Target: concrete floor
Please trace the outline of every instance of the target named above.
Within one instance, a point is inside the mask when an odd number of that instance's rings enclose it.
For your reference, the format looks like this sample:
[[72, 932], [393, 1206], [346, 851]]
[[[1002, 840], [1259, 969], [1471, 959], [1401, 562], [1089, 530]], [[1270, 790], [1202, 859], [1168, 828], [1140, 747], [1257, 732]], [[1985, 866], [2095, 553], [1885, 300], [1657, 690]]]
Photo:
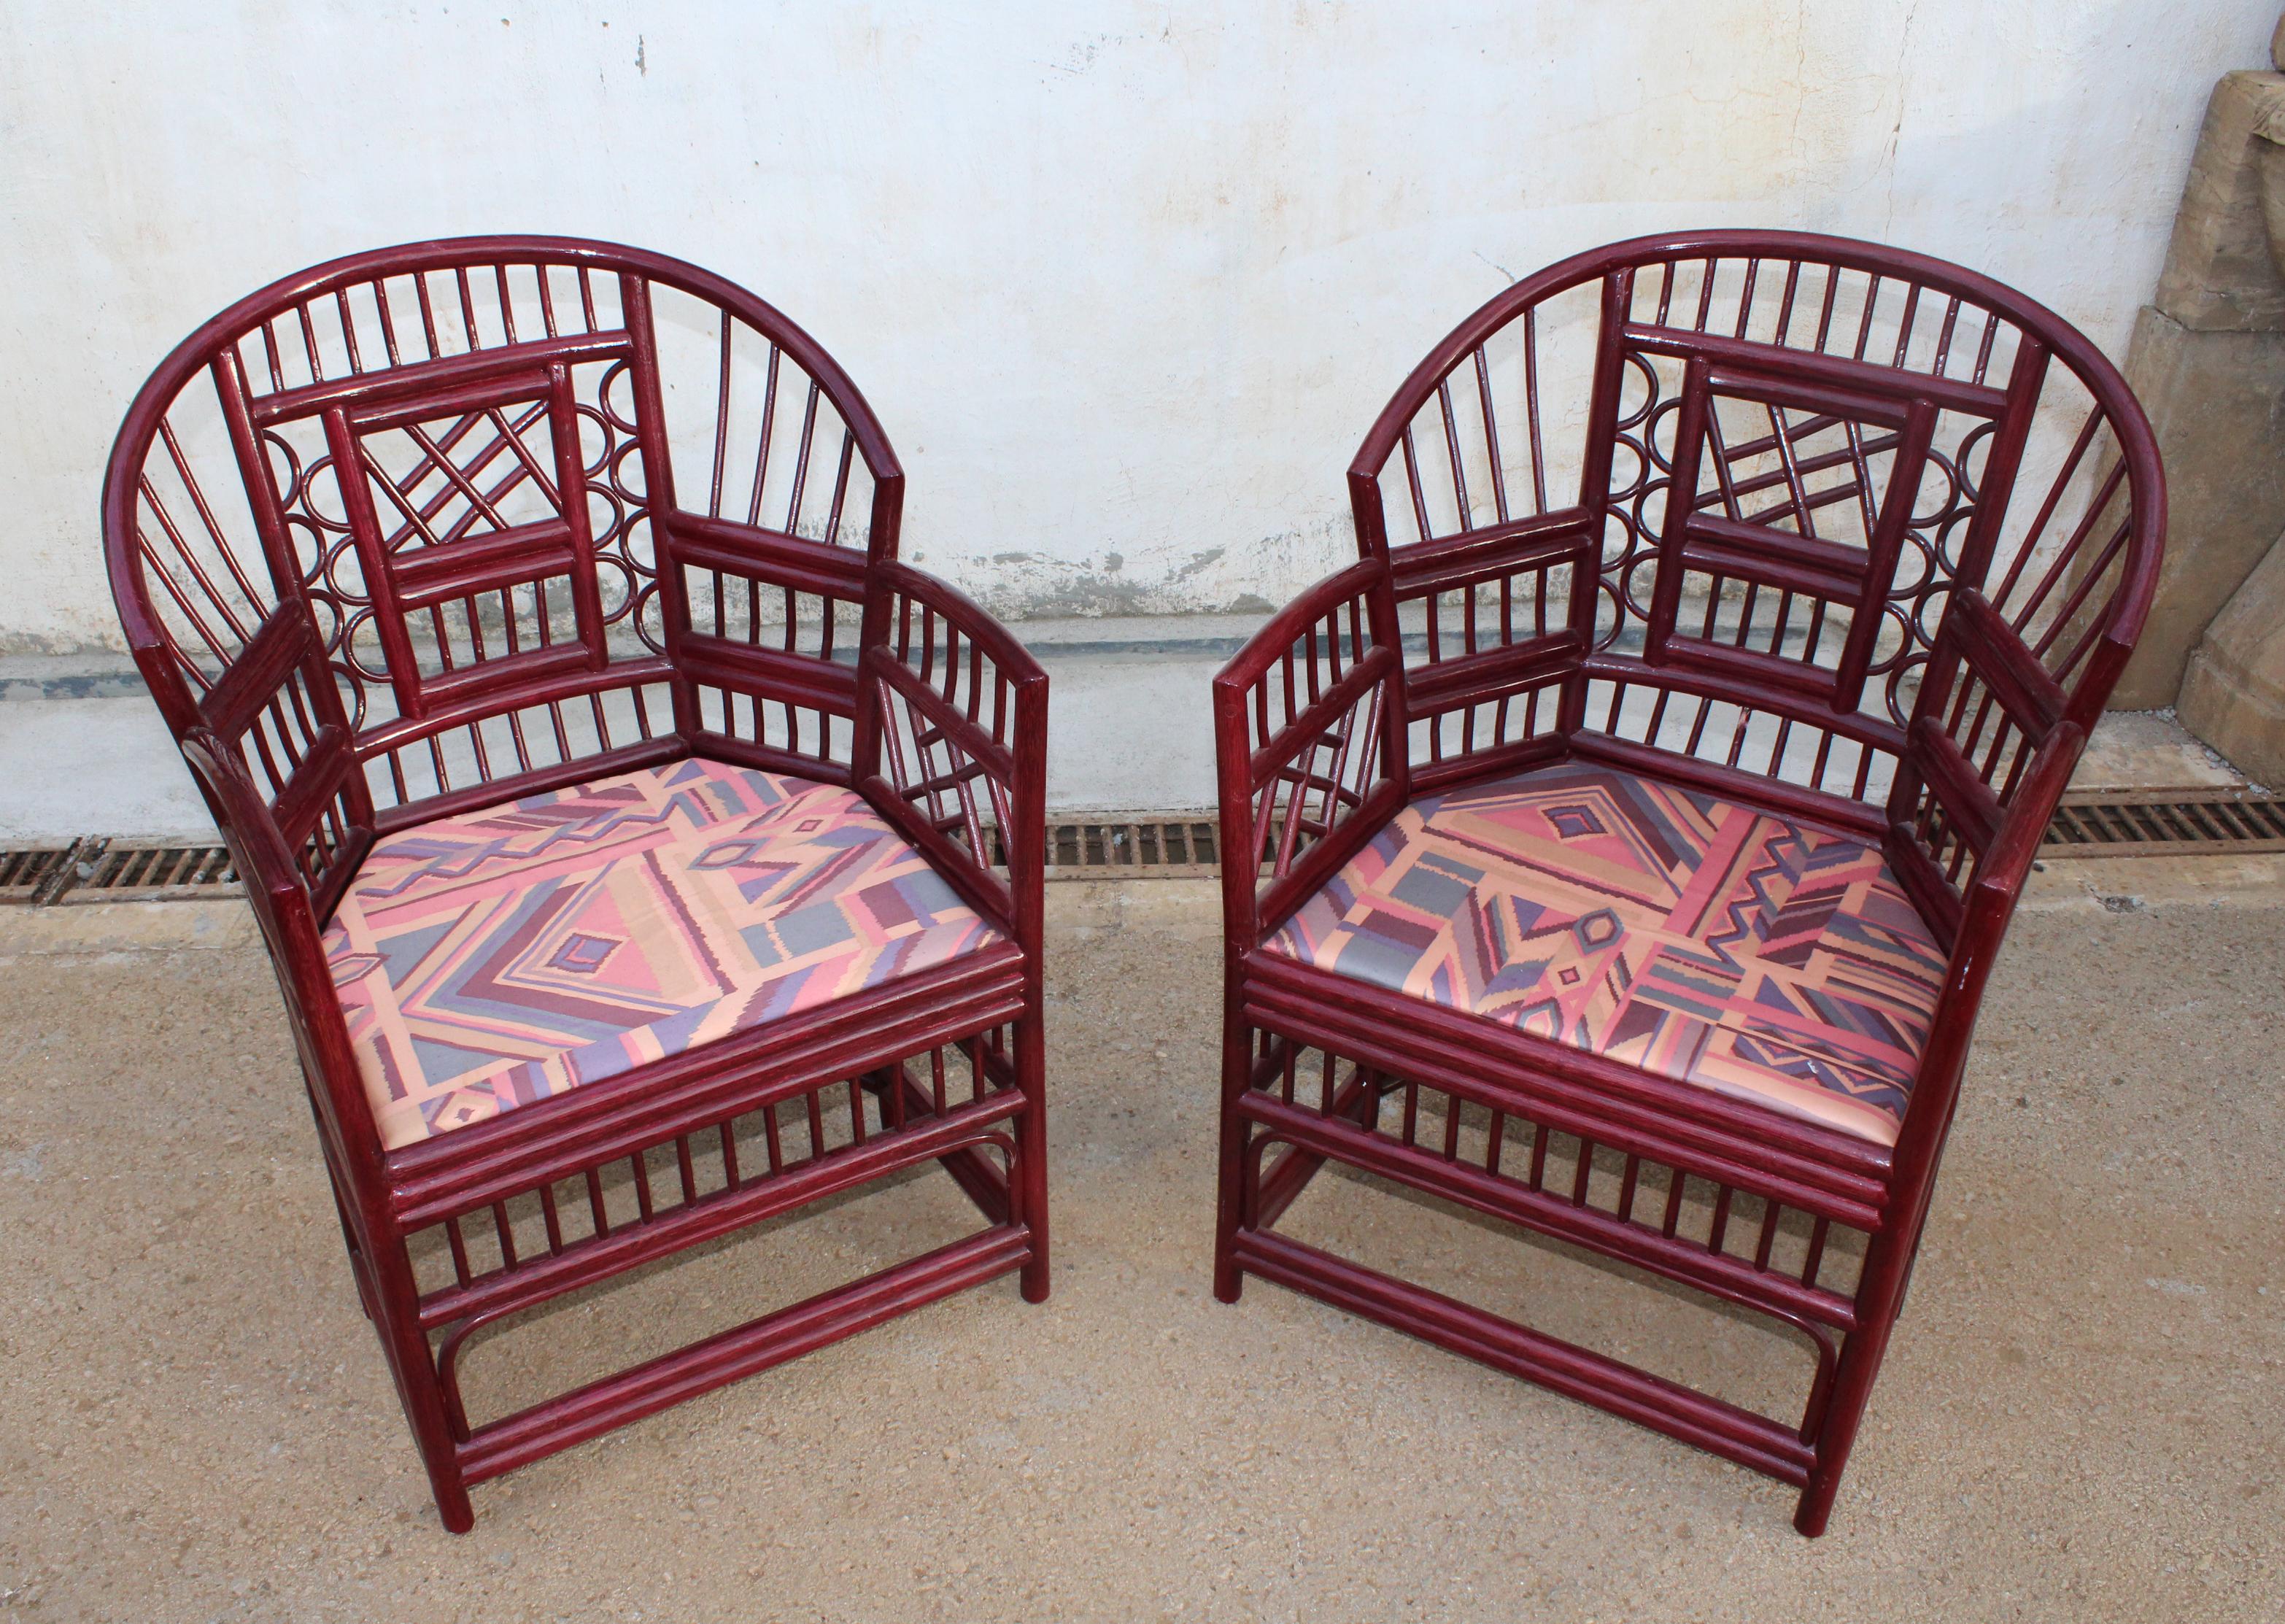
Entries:
[[[2285, 892], [2273, 868], [2165, 862], [2050, 864], [1999, 967], [1911, 1301], [1828, 1536], [1798, 1540], [1786, 1491], [1615, 1420], [1255, 1282], [1235, 1308], [1207, 1293], [1217, 998], [1214, 900], [1200, 883], [1051, 886], [1056, 1295], [1035, 1308], [997, 1283], [480, 1488], [473, 1535], [443, 1534], [349, 1283], [267, 969], [227, 902], [0, 913], [0, 1611], [37, 1619], [1288, 1620], [2277, 1619], [2285, 1610], [2285, 1277], [2277, 1255], [2285, 1171]], [[1802, 1367], [1785, 1338], [1482, 1224], [1328, 1174], [1286, 1220], [1309, 1237], [1739, 1398], [1780, 1403]], [[500, 1406], [747, 1315], [959, 1231], [968, 1217], [949, 1181], [933, 1173], [580, 1299], [496, 1338], [472, 1357], [473, 1401]]]

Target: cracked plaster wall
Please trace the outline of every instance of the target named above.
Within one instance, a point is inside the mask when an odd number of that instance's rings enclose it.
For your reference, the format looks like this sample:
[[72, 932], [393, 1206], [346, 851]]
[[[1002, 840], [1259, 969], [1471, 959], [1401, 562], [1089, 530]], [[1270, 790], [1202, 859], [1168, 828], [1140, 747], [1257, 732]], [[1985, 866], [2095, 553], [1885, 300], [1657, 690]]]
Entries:
[[1266, 607], [1341, 561], [1349, 547], [1341, 470], [1376, 410], [1428, 343], [1510, 277], [1593, 243], [1655, 228], [1763, 223], [1883, 238], [1979, 266], [2053, 304], [2117, 355], [2155, 278], [2208, 88], [2220, 72], [2261, 62], [2275, 2], [1765, 0], [1167, 6], [1111, 0], [992, 5], [259, 4], [90, 7], [20, 0], [0, 12], [0, 203], [14, 253], [0, 349], [12, 385], [0, 402], [12, 504], [0, 536], [0, 654], [82, 649], [116, 642], [93, 523], [102, 457], [142, 374], [203, 317], [273, 276], [349, 249], [439, 234], [527, 229], [620, 238], [689, 257], [751, 286], [815, 332], [868, 392], [908, 466], [907, 550], [1011, 616], [1169, 613]]

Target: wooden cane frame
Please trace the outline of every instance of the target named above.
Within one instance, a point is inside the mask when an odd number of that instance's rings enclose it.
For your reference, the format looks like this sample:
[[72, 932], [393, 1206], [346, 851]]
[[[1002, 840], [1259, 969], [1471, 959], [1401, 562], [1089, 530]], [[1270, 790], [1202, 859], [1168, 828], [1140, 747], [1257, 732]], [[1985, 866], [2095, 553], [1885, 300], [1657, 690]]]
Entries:
[[[423, 243], [355, 255], [286, 279], [216, 317], [174, 352], [138, 394], [113, 450], [102, 505], [110, 577], [130, 644], [225, 838], [278, 972], [361, 1300], [379, 1335], [446, 1527], [471, 1527], [470, 1485], [1009, 1271], [1033, 1303], [1048, 1293], [1040, 966], [1047, 678], [1018, 644], [961, 593], [897, 561], [903, 472], [862, 395], [815, 342], [767, 303], [699, 268], [640, 250], [572, 239], [500, 237]], [[1007, 940], [946, 965], [400, 1149], [381, 1146], [319, 937], [375, 837], [442, 816], [694, 755], [853, 788]], [[954, 1177], [985, 1220], [978, 1233], [500, 1418], [472, 1426], [459, 1396], [459, 1361], [471, 1332], [644, 1264], [931, 1160]], [[692, 380], [666, 375], [662, 336], [695, 337], [711, 362]], [[676, 444], [666, 389], [703, 404]]]
[[[1985, 982], [2041, 836], [2150, 606], [2164, 530], [2164, 482], [2145, 416], [2109, 362], [2053, 313], [1983, 276], [1880, 246], [1798, 233], [1720, 231], [1641, 239], [1575, 256], [1519, 282], [1463, 322], [1409, 376], [1374, 426], [1347, 474], [1361, 558], [1279, 612], [1214, 680], [1228, 968], [1215, 1293], [1236, 1302], [1247, 1273], [1276, 1282], [1618, 1414], [1800, 1488], [1796, 1528], [1821, 1534], [1904, 1292]], [[1878, 846], [1950, 957], [1929, 1041], [1894, 1148], [1800, 1121], [1266, 951], [1268, 938], [1414, 796], [1570, 758], [1602, 763], [1847, 833]], [[1278, 1234], [1276, 1221], [1328, 1158], [1614, 1259], [1791, 1326], [1815, 1349], [1816, 1371], [1799, 1421], [1770, 1418]], [[1593, 350], [1575, 502], [1551, 501], [1545, 313], [1568, 297], [1583, 305]], [[2083, 406], [2083, 419], [2050, 434], [2038, 502], [2010, 505], [2041, 429]], [[1488, 346], [1519, 350], [1519, 410], [1502, 414]], [[1768, 431], [1741, 443], [1724, 403], [1765, 413]], [[1819, 534], [1823, 514], [1861, 513], [1850, 545]], [[1686, 1194], [1712, 1204], [1702, 1230], [1683, 1222]], [[1853, 1269], [1837, 1259], [1842, 1235], [1862, 1245]]]

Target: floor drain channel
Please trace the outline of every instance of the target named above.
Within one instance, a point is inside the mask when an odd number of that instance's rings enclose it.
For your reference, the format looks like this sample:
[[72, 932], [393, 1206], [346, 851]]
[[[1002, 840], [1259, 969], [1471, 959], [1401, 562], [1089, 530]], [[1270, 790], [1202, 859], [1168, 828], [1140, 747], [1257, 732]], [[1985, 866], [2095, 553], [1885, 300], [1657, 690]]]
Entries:
[[[0, 851], [0, 904], [51, 905], [56, 903], [166, 899], [239, 894], [226, 849], [216, 844], [131, 844], [90, 836], [60, 847]], [[1122, 819], [1099, 817], [1051, 820], [1047, 827], [1048, 879], [1210, 878], [1219, 873], [1218, 829], [1211, 818], [1171, 815]]]
[[0, 851], [0, 903], [41, 906], [64, 903], [173, 899], [240, 894], [226, 849], [217, 844], [134, 844], [87, 836], [61, 847]]
[[[2285, 851], [2285, 798], [2252, 792], [2172, 790], [2108, 793], [2068, 800], [2058, 811], [2038, 854], [2045, 859]], [[0, 850], [0, 906], [211, 898], [240, 894], [226, 849], [215, 843], [131, 843], [90, 836], [65, 844]], [[1052, 819], [1047, 825], [1048, 880], [1209, 878], [1219, 874], [1218, 829], [1213, 819], [1192, 814], [1155, 814], [1127, 818], [1096, 816]]]
[[0, 903], [28, 904], [35, 901], [51, 883], [66, 875], [71, 849], [59, 847], [0, 851]]
[[2242, 853], [2285, 851], [2285, 799], [2252, 792], [2174, 790], [2110, 793], [2066, 800], [2052, 821], [2039, 854], [2042, 859], [2185, 855], [2201, 851]]
[[[139, 845], [86, 836], [63, 847], [0, 851], [0, 904], [51, 905], [56, 903], [166, 899], [239, 894], [226, 849], [217, 845]], [[1218, 831], [1211, 818], [1172, 815], [1114, 820], [1101, 817], [1050, 820], [1046, 830], [1049, 880], [1213, 877], [1219, 871]]]
[[[1213, 819], [1194, 814], [1162, 814], [1115, 818], [1098, 816], [1048, 820], [1046, 829], [1048, 880], [1095, 880], [1108, 878], [1209, 878], [1219, 873], [1218, 830]], [[1004, 864], [1004, 851], [997, 849], [996, 835], [994, 858]]]

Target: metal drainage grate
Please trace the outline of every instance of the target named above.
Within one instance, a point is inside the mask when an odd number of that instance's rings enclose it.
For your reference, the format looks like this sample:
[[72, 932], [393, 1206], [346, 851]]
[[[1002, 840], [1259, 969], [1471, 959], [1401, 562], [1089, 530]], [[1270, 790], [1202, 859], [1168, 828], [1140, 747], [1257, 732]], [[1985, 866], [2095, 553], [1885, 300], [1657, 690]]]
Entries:
[[2042, 859], [2187, 854], [2203, 851], [2243, 853], [2285, 851], [2285, 799], [2251, 792], [2175, 790], [2104, 793], [2100, 798], [2067, 800], [2058, 810], [2038, 854]]
[[[2069, 800], [2060, 807], [2038, 854], [2042, 859], [2177, 855], [2201, 851], [2246, 852], [2285, 851], [2285, 798], [2250, 792], [2177, 791], [2108, 792], [2099, 799]], [[217, 844], [126, 844], [91, 836], [61, 846], [0, 850], [0, 906], [214, 898], [240, 894], [226, 849]], [[1047, 826], [1049, 880], [1210, 878], [1219, 874], [1218, 828], [1209, 816], [1161, 814], [1118, 820], [1097, 818], [1050, 820]]]
[[66, 847], [0, 851], [0, 904], [32, 905], [210, 898], [240, 894], [227, 851], [218, 844], [118, 844], [107, 838], [90, 836], [77, 839]]
[[[1212, 818], [1177, 813], [1114, 820], [1103, 817], [1048, 820], [1046, 828], [1048, 880], [1071, 880], [1211, 877], [1218, 873], [1218, 831]], [[994, 859], [1004, 866], [1005, 851], [998, 848], [994, 833]]]
[[0, 851], [0, 903], [31, 903], [50, 883], [67, 874], [68, 847]]
[[[211, 897], [239, 894], [227, 851], [220, 845], [145, 845], [116, 843], [105, 837], [82, 837], [66, 847], [0, 851], [0, 904], [45, 905]], [[1169, 815], [1117, 820], [1099, 818], [1050, 820], [1047, 827], [1048, 879], [1211, 878], [1218, 873], [1218, 831], [1212, 818]], [[1004, 853], [995, 849], [994, 858], [1004, 864]]]

